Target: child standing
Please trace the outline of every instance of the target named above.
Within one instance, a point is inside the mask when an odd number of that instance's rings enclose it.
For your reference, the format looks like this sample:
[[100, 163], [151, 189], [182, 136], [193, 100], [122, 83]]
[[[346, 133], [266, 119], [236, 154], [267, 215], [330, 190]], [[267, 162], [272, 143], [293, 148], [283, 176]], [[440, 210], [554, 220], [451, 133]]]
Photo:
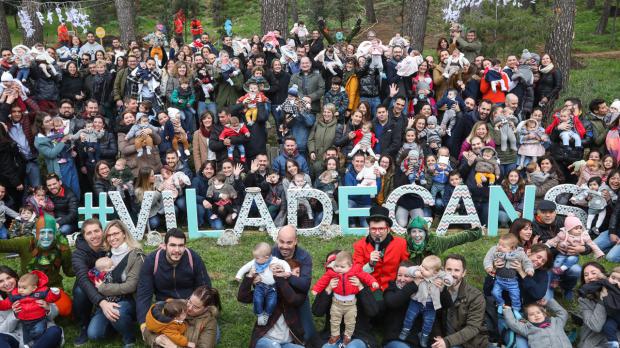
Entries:
[[[240, 123], [238, 118], [234, 116], [231, 116], [228, 124], [224, 126], [224, 128], [220, 134], [219, 139], [221, 141], [231, 137], [238, 136], [244, 136], [248, 138], [250, 137], [250, 133], [247, 127], [242, 123]], [[246, 163], [245, 150], [245, 146], [241, 143], [236, 145], [232, 143], [227, 147], [227, 152], [228, 158], [232, 161], [234, 157], [234, 153], [235, 147], [238, 151], [240, 156], [240, 163]]]
[[48, 278], [43, 272], [35, 270], [20, 277], [17, 285], [5, 299], [0, 302], [0, 310], [9, 310], [18, 301], [20, 310], [14, 314], [21, 323], [23, 335], [23, 341], [25, 345], [30, 345], [42, 335], [47, 327], [47, 311], [36, 302], [42, 300], [48, 303], [52, 303], [60, 300], [60, 290], [57, 288], [50, 288], [47, 286], [48, 282]]
[[443, 197], [445, 193], [445, 187], [448, 182], [449, 178], [449, 174], [452, 170], [449, 161], [449, 157], [441, 156], [431, 170], [432, 175], [432, 179], [431, 194], [434, 200], [439, 193], [439, 197]]
[[573, 347], [564, 331], [564, 327], [568, 319], [568, 312], [554, 299], [550, 299], [546, 305], [551, 311], [555, 312], [556, 316], [552, 317], [548, 315], [544, 307], [536, 303], [526, 306], [525, 311], [527, 318], [526, 322], [519, 321], [520, 319], [513, 315], [514, 311], [511, 311], [509, 306], [505, 306], [506, 310], [505, 318], [507, 326], [517, 334], [527, 339], [527, 342], [530, 348], [569, 348]]
[[372, 122], [363, 122], [361, 129], [355, 130], [355, 137], [353, 141], [354, 146], [347, 156], [351, 158], [359, 151], [361, 151], [371, 156], [376, 157], [373, 148], [376, 144], [377, 140], [375, 136], [374, 132], [371, 131], [372, 127]]
[[[304, 174], [299, 173], [294, 175], [293, 179], [288, 186], [287, 190], [297, 190], [310, 189], [311, 185], [307, 182]], [[304, 206], [307, 212], [308, 217], [311, 221], [314, 218], [312, 208], [307, 198], [299, 198], [298, 201], [300, 205]]]
[[[442, 264], [440, 258], [434, 255], [431, 255], [424, 258], [420, 266], [409, 267], [408, 274], [414, 277], [416, 284], [418, 284], [418, 290], [411, 298], [399, 337], [400, 341], [405, 341], [409, 335], [414, 322], [419, 314], [423, 313], [423, 325], [422, 332], [419, 333], [420, 346], [424, 348], [428, 347], [429, 336], [435, 320], [437, 310], [441, 308], [440, 295], [443, 286], [447, 286], [451, 286], [454, 281], [453, 277], [449, 274], [441, 270]], [[439, 279], [443, 283], [442, 287], [438, 287], [434, 282]]]
[[143, 132], [147, 129], [150, 129], [153, 133], [157, 133], [157, 129], [150, 124], [148, 115], [143, 113], [139, 113], [135, 116], [137, 116], [138, 121], [134, 124], [126, 135], [127, 140], [135, 138], [134, 144], [137, 152], [137, 157], [141, 157], [146, 149], [147, 155], [150, 155], [152, 151], [154, 145], [152, 136], [146, 132]]
[[[531, 277], [534, 273], [534, 269], [532, 263], [521, 247], [518, 247], [518, 238], [513, 234], [508, 233], [501, 236], [497, 245], [490, 248], [485, 256], [483, 264], [486, 272], [490, 275], [495, 277], [495, 281], [492, 289], [492, 293], [498, 305], [498, 313], [502, 315], [504, 302], [502, 295], [504, 291], [508, 292], [514, 311], [514, 315], [519, 321], [521, 318], [521, 297], [519, 288], [517, 271], [511, 267], [511, 263], [515, 261], [520, 262], [525, 273]], [[500, 268], [495, 268], [495, 261], [500, 260], [504, 262], [504, 266]]]
[[226, 177], [221, 173], [215, 175], [212, 180], [212, 184], [207, 188], [207, 198], [211, 199], [216, 208], [212, 209], [213, 213], [210, 218], [212, 221], [219, 217], [223, 222], [229, 214], [233, 214], [233, 220], [236, 216], [233, 207], [233, 200], [237, 198], [237, 194], [232, 185], [226, 182]]
[[333, 289], [333, 297], [330, 312], [330, 329], [331, 335], [328, 342], [330, 344], [334, 344], [339, 341], [341, 322], [344, 321], [345, 328], [344, 331], [343, 344], [346, 346], [351, 340], [355, 327], [357, 314], [356, 295], [361, 290], [350, 283], [350, 277], [356, 277], [365, 285], [375, 289], [379, 288], [379, 284], [375, 278], [369, 274], [364, 272], [359, 265], [354, 265], [352, 254], [347, 251], [340, 251], [336, 256], [332, 264], [328, 265], [325, 273], [317, 282], [312, 289], [313, 295], [317, 295], [328, 287], [332, 279], [338, 279], [338, 286]]
[[269, 318], [273, 313], [277, 304], [277, 291], [275, 287], [275, 280], [270, 265], [279, 265], [283, 268], [285, 272], [291, 272], [291, 268], [287, 262], [272, 255], [272, 250], [270, 245], [264, 242], [257, 243], [252, 252], [254, 259], [250, 261], [240, 268], [236, 274], [235, 278], [240, 282], [249, 271], [249, 276], [259, 276], [261, 280], [254, 285], [253, 300], [253, 306], [254, 312], [257, 317], [257, 325], [262, 326], [266, 325]]
[[326, 170], [322, 173], [318, 177], [315, 182], [315, 188], [322, 191], [326, 193], [331, 200], [334, 213], [338, 215], [338, 207], [337, 202], [335, 198], [335, 194], [338, 187], [339, 180], [338, 163], [336, 158], [328, 158], [325, 162], [325, 166]]
[[186, 76], [179, 79], [179, 87], [174, 89], [171, 95], [171, 104], [181, 112], [181, 119], [183, 127], [187, 132], [188, 134], [192, 134], [196, 129], [195, 110], [192, 108], [195, 101], [194, 89], [191, 87], [189, 79]]
[[152, 332], [159, 335], [164, 335], [177, 346], [182, 347], [195, 348], [195, 343], [189, 341], [185, 334], [187, 327], [185, 321], [187, 314], [187, 300], [175, 299], [170, 299], [166, 301], [161, 301], [154, 304], [147, 313], [145, 324], [147, 329]]
[[5, 204], [3, 200], [5, 196], [6, 192], [6, 187], [0, 184], [0, 239], [8, 239], [8, 231], [5, 225], [6, 221], [6, 215], [8, 215], [12, 218], [15, 219], [19, 217], [19, 214], [7, 206]]
[[9, 238], [15, 238], [23, 236], [32, 236], [35, 234], [36, 224], [36, 215], [33, 207], [26, 205], [19, 209], [19, 217], [15, 218], [11, 224], [9, 228]]
[[265, 199], [266, 204], [272, 218], [273, 220], [278, 214], [282, 206], [283, 200], [285, 194], [279, 175], [277, 171], [272, 171], [267, 174], [266, 181], [269, 185], [269, 191]]

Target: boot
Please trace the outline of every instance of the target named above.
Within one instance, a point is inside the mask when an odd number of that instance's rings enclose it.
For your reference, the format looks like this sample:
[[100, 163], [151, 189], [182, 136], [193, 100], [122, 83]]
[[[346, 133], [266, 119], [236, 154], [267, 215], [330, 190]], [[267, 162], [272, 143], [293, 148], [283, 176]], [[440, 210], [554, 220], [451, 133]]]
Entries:
[[403, 328], [400, 333], [399, 336], [399, 340], [404, 341], [405, 341], [408, 336], [409, 336], [410, 330], [411, 329]]
[[427, 348], [428, 346], [429, 339], [429, 335], [427, 334], [419, 333], [419, 337], [420, 345], [422, 348]]
[[330, 336], [329, 340], [328, 341], [329, 344], [335, 344], [339, 341], [340, 337], [339, 335], [337, 336]]

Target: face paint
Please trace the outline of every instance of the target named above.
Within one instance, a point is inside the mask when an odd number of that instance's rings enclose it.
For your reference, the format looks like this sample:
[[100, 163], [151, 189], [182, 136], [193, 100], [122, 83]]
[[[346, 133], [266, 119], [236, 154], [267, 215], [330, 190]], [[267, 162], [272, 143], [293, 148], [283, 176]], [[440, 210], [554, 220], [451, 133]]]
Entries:
[[410, 232], [411, 239], [412, 239], [414, 243], [419, 244], [423, 243], [425, 239], [426, 235], [426, 233], [424, 230], [418, 229], [412, 229]]
[[53, 243], [54, 241], [54, 232], [52, 229], [44, 228], [40, 230], [39, 235], [38, 246], [43, 249], [49, 249]]

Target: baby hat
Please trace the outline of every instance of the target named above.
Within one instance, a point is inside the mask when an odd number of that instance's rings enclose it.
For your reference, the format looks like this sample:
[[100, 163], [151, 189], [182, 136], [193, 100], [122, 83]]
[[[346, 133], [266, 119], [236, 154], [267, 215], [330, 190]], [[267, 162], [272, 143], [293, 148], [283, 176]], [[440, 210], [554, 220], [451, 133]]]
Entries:
[[584, 227], [580, 219], [575, 216], [567, 216], [565, 220], [564, 227], [566, 232], [567, 232], [578, 226]]
[[611, 108], [615, 108], [616, 110], [620, 110], [620, 101], [619, 99], [615, 99], [611, 104], [610, 106]]
[[450, 164], [449, 162], [449, 158], [446, 156], [440, 156], [437, 163], [440, 164], [448, 165]]
[[7, 71], [3, 72], [0, 79], [1, 82], [11, 82], [13, 81], [13, 77], [11, 73]]
[[430, 125], [437, 125], [437, 119], [436, 117], [431, 115], [427, 119], [427, 124]]
[[298, 86], [294, 84], [288, 89], [288, 93], [289, 95], [298, 96]]

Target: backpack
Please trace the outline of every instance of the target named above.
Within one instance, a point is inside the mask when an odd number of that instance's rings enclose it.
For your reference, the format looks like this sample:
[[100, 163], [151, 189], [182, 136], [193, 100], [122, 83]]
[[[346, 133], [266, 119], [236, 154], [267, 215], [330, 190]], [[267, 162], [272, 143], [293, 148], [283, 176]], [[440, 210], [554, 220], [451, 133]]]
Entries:
[[[162, 249], [161, 248], [157, 250], [155, 258], [153, 273], [153, 277], [157, 273], [159, 260]], [[194, 267], [193, 257], [190, 251], [186, 247], [185, 252], [186, 253], [188, 254], [190, 267], [193, 273]]]

